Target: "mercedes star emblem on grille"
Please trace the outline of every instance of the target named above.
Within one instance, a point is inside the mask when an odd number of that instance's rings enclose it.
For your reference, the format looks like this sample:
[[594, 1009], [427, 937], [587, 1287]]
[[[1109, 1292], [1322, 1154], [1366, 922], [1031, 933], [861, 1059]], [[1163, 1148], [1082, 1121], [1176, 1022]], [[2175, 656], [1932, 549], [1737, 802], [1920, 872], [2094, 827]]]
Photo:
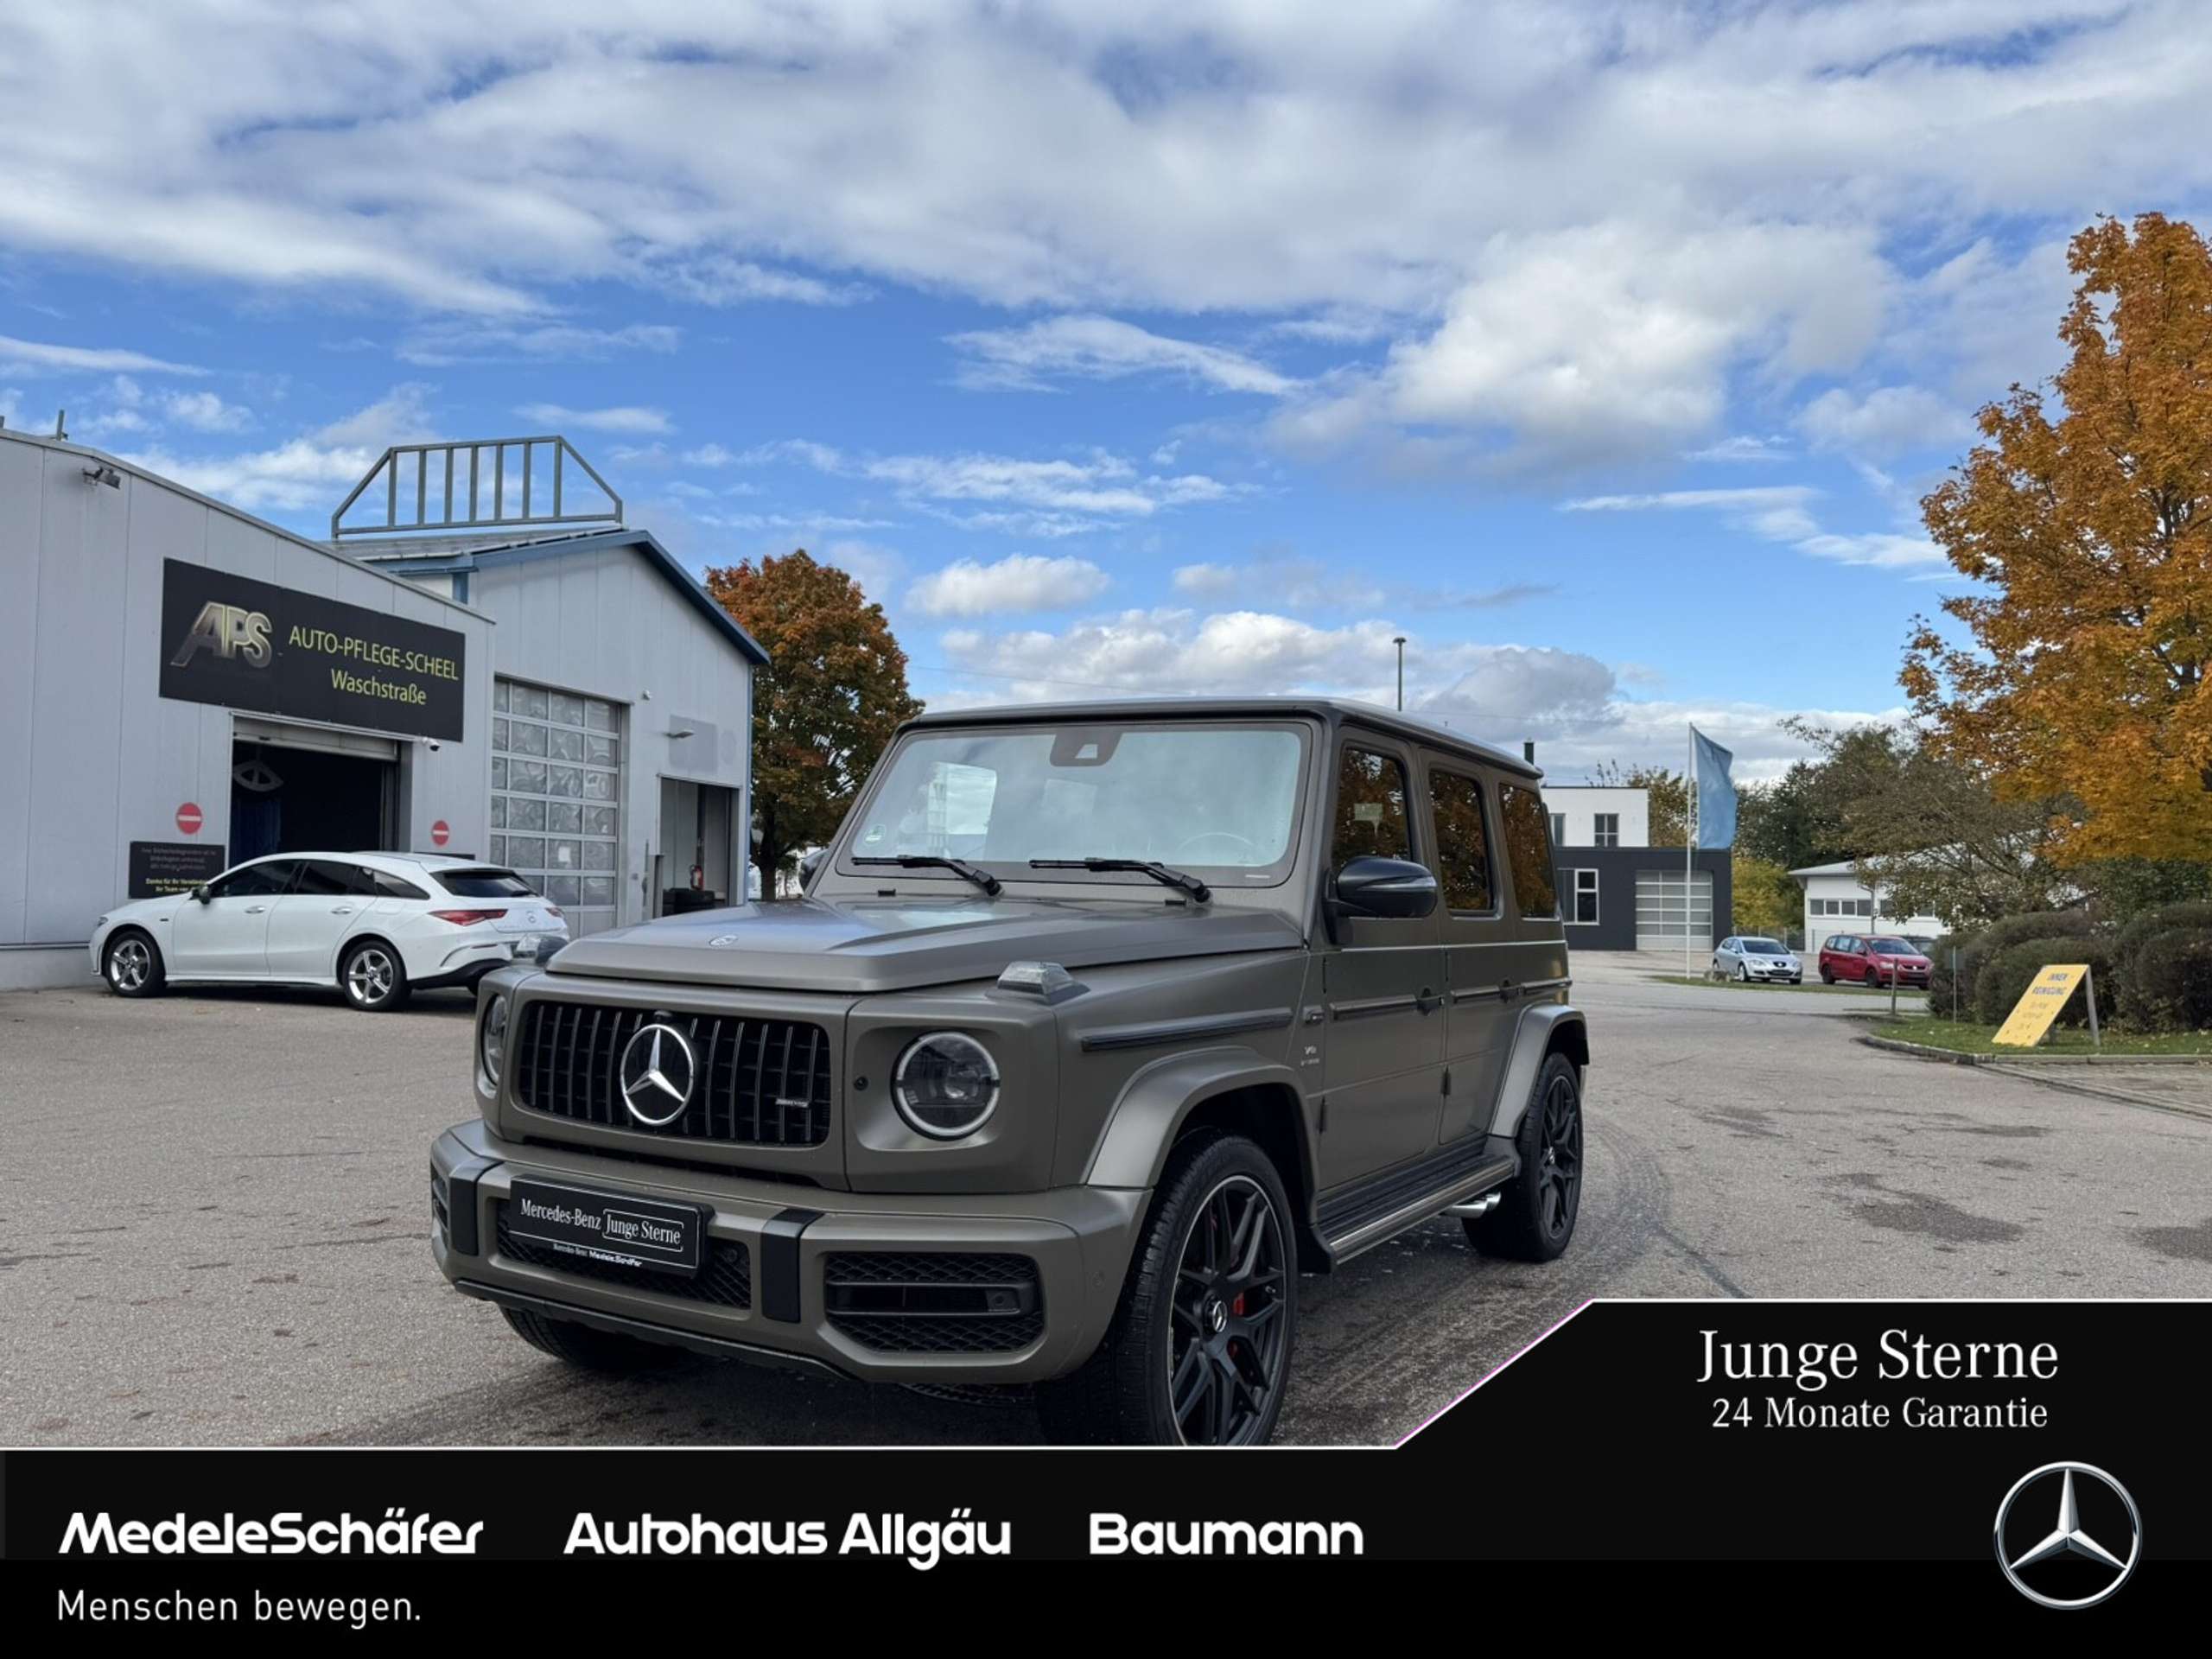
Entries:
[[[2143, 1525], [2132, 1496], [2113, 1477], [2092, 1465], [2077, 1462], [2055, 1462], [2030, 1471], [2007, 1492], [1996, 1515], [1995, 1540], [1997, 1557], [2007, 1580], [2027, 1599], [2051, 1608], [2075, 1609], [2095, 1605], [2113, 1595], [2131, 1577], [2139, 1559]], [[2114, 1494], [2124, 1510], [2127, 1532], [2124, 1556], [2110, 1547], [2122, 1541], [2114, 1530], [2101, 1542], [2086, 1529], [2078, 1505], [2077, 1476]], [[2026, 1498], [2024, 1518], [2031, 1518], [2038, 1508], [2056, 1497], [2056, 1526], [2017, 1552], [2007, 1546], [2007, 1522], [2016, 1504]], [[2077, 1578], [2063, 1585], [2035, 1570], [2062, 1560], [2072, 1561]], [[2087, 1592], [2080, 1594], [2054, 1593], [2061, 1590]], [[2120, 1519], [2115, 1510], [2107, 1521]]]
[[616, 1085], [624, 1105], [635, 1121], [648, 1127], [661, 1128], [674, 1121], [689, 1105], [695, 1082], [696, 1060], [688, 1039], [673, 1027], [658, 1021], [641, 1027], [625, 1046], [618, 1066]]

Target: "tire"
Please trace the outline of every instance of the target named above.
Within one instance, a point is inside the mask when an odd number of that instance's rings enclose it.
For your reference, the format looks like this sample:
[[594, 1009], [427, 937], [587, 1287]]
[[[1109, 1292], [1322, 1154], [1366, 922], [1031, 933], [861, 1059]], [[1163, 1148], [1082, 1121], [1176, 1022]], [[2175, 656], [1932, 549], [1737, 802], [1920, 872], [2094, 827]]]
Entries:
[[1565, 1055], [1554, 1053], [1545, 1062], [1515, 1138], [1521, 1171], [1503, 1189], [1500, 1204], [1481, 1219], [1462, 1222], [1471, 1245], [1484, 1255], [1528, 1262], [1549, 1262], [1563, 1253], [1571, 1241], [1577, 1221], [1584, 1164], [1582, 1115], [1577, 1068]]
[[1833, 987], [1836, 982], [1835, 977], [1832, 971], [1824, 966], [1820, 970], [1820, 977], [1824, 984]]
[[111, 937], [104, 950], [103, 977], [112, 993], [128, 998], [143, 998], [158, 995], [165, 985], [165, 969], [158, 947], [149, 935], [137, 929], [124, 929]]
[[685, 1355], [675, 1347], [599, 1330], [575, 1322], [549, 1318], [532, 1311], [502, 1308], [503, 1316], [512, 1330], [537, 1350], [579, 1369], [610, 1375], [626, 1375], [665, 1369], [681, 1363]]
[[341, 961], [338, 981], [351, 1007], [364, 1012], [390, 1012], [405, 1005], [412, 991], [398, 951], [381, 939], [369, 938], [348, 947]]
[[[1248, 1446], [1265, 1443], [1280, 1416], [1294, 1349], [1297, 1282], [1295, 1223], [1280, 1175], [1259, 1146], [1243, 1137], [1204, 1128], [1178, 1144], [1150, 1203], [1120, 1301], [1103, 1342], [1078, 1370], [1039, 1389], [1039, 1408], [1047, 1435], [1058, 1443]], [[1247, 1241], [1233, 1255], [1230, 1246], [1241, 1236]]]
[[1864, 982], [1866, 987], [1872, 988], [1878, 988], [1878, 976], [1875, 969], [1870, 965], [1865, 974]]
[[1749, 983], [1750, 978], [1747, 965], [1740, 962], [1737, 964], [1735, 977], [1739, 983]]
[[1792, 986], [1802, 986], [1803, 980], [1802, 974], [1792, 977], [1789, 982]]

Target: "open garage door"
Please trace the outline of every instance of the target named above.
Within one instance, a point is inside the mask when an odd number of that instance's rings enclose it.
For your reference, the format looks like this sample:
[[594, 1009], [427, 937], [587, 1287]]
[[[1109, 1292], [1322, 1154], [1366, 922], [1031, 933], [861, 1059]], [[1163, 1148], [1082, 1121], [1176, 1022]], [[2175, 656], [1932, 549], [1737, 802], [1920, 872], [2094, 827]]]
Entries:
[[1680, 954], [1685, 948], [1686, 933], [1689, 945], [1700, 952], [1710, 950], [1713, 943], [1712, 879], [1710, 873], [1694, 872], [1686, 886], [1684, 873], [1642, 869], [1636, 876], [1637, 948], [1640, 950], [1669, 950]]

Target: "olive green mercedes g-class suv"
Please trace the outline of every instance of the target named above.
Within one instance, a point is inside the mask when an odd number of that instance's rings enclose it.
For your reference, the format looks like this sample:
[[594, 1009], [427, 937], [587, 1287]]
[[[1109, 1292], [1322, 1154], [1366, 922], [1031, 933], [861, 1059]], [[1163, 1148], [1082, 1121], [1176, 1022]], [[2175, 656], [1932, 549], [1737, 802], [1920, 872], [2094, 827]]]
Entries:
[[830, 845], [808, 861], [804, 898], [695, 912], [577, 939], [542, 963], [499, 969], [480, 988], [474, 1068], [478, 1116], [440, 1136], [430, 1154], [435, 1259], [459, 1290], [497, 1304], [524, 1338], [566, 1361], [597, 1369], [644, 1369], [685, 1349], [912, 1384], [1035, 1384], [1046, 1429], [1058, 1439], [1238, 1446], [1269, 1437], [1292, 1372], [1300, 1281], [1437, 1217], [1458, 1217], [1479, 1251], [1542, 1262], [1567, 1248], [1581, 1196], [1586, 1025], [1573, 1005], [1547, 821], [1533, 765], [1400, 714], [1324, 699], [1134, 701], [934, 713], [902, 727]]

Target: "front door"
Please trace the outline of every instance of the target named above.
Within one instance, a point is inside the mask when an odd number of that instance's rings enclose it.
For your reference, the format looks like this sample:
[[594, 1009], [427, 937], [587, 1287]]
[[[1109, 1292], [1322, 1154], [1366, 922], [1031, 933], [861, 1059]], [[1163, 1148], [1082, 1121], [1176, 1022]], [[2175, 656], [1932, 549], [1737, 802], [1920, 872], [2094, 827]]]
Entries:
[[[1326, 1108], [1319, 1141], [1320, 1181], [1325, 1191], [1427, 1152], [1434, 1147], [1444, 1053], [1445, 965], [1435, 914], [1418, 919], [1337, 918], [1338, 950], [1325, 953], [1318, 965], [1326, 1023], [1324, 1069]], [[1338, 754], [1331, 858], [1331, 876], [1352, 858], [1369, 855], [1421, 861], [1427, 856], [1417, 840], [1409, 757], [1402, 747], [1379, 737], [1355, 732], [1345, 734]]]
[[368, 878], [359, 867], [325, 860], [308, 860], [292, 891], [277, 899], [270, 913], [267, 938], [268, 970], [273, 977], [334, 979], [339, 944], [353, 925], [358, 914], [370, 903]]
[[168, 969], [175, 976], [259, 977], [267, 972], [266, 943], [270, 917], [277, 900], [291, 887], [299, 869], [297, 860], [273, 859], [243, 866], [209, 883], [206, 902], [188, 899], [179, 907], [172, 922]]

